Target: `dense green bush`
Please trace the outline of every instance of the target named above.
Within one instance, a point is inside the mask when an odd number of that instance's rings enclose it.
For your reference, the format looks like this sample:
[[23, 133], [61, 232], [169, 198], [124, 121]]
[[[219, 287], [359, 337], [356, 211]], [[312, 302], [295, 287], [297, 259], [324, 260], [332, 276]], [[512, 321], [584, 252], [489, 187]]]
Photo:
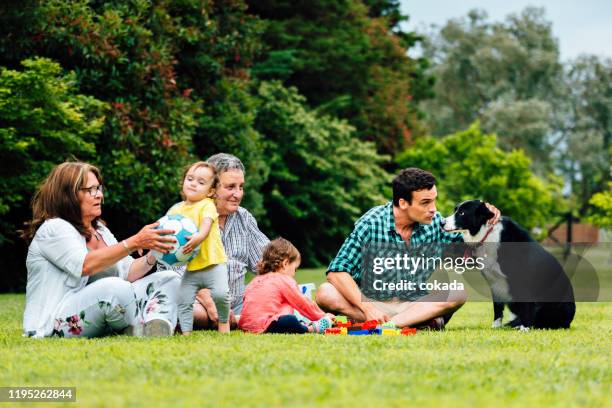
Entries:
[[527, 228], [542, 227], [552, 221], [556, 221], [555, 215], [562, 210], [558, 201], [560, 194], [560, 181], [551, 176], [550, 180], [545, 181], [535, 176], [530, 170], [530, 160], [521, 149], [507, 152], [497, 147], [495, 135], [486, 135], [481, 132], [479, 124], [475, 123], [469, 129], [441, 138], [426, 137], [419, 139], [415, 146], [398, 156], [397, 161], [401, 167], [419, 167], [432, 172], [438, 178], [438, 208], [444, 214], [449, 214], [457, 203], [471, 199], [481, 199], [491, 203], [500, 209], [503, 215], [509, 216]]
[[103, 113], [106, 105], [97, 99], [77, 93], [74, 73], [64, 75], [59, 64], [47, 59], [37, 58], [23, 61], [23, 70], [19, 71], [0, 68], [0, 174], [0, 213], [2, 220], [0, 227], [0, 245], [15, 239], [15, 231], [23, 226], [24, 216], [29, 210], [28, 203], [36, 187], [57, 163], [72, 157], [88, 160], [96, 160], [96, 146], [104, 121]]
[[280, 79], [288, 86], [295, 86], [306, 99], [309, 106], [325, 113], [345, 119], [356, 129], [355, 133], [361, 140], [375, 141], [378, 151], [392, 156], [407, 146], [410, 142], [417, 124], [416, 101], [428, 95], [432, 85], [431, 79], [424, 76], [426, 61], [407, 57], [407, 51], [419, 39], [412, 33], [402, 31], [400, 23], [408, 18], [400, 13], [400, 2], [371, 0], [316, 0], [305, 2], [281, 0], [247, 0], [249, 10], [265, 20], [265, 30], [263, 34], [264, 51], [254, 64], [253, 71], [255, 76], [262, 79]]
[[251, 211], [256, 218], [264, 217], [267, 211], [263, 206], [263, 198], [261, 190], [261, 186], [269, 174], [269, 167], [263, 151], [263, 142], [261, 134], [254, 127], [258, 100], [255, 94], [255, 85], [249, 81], [234, 79], [220, 80], [215, 87], [216, 91], [215, 102], [204, 107], [204, 113], [199, 116], [199, 125], [196, 133], [193, 138], [195, 151], [199, 157], [206, 158], [215, 153], [222, 152], [232, 153], [241, 159], [246, 169], [245, 187], [246, 191], [242, 204]]
[[0, 67], [0, 256], [3, 260], [4, 271], [0, 286], [0, 291], [16, 291], [25, 288], [25, 243], [17, 237], [17, 230], [23, 228], [23, 224], [31, 215], [29, 203], [33, 192], [54, 165], [67, 159], [76, 158], [95, 161], [98, 156], [96, 148], [104, 122], [104, 115], [107, 105], [97, 99], [79, 93], [74, 73], [64, 74], [58, 64], [48, 59], [37, 58], [24, 60], [21, 69], [15, 70]]
[[388, 200], [390, 196], [385, 187], [389, 185], [390, 177], [379, 165], [386, 158], [377, 154], [373, 143], [359, 141], [353, 135], [355, 129], [343, 121], [327, 116], [321, 116], [307, 107], [304, 98], [294, 89], [286, 89], [279, 83], [262, 83], [259, 89], [260, 105], [255, 125], [265, 138], [265, 155], [270, 167], [270, 175], [263, 187], [264, 203], [268, 217], [259, 221], [274, 232], [292, 241], [300, 250], [306, 264], [327, 264], [335, 254], [341, 244], [352, 229], [354, 223], [364, 210]]
[[589, 221], [596, 225], [603, 227], [612, 228], [612, 182], [608, 184], [608, 190], [594, 194], [591, 198], [590, 203], [592, 207], [591, 213], [589, 217]]
[[266, 173], [259, 136], [251, 125], [254, 113], [247, 69], [259, 47], [259, 21], [246, 13], [246, 5], [240, 0], [205, 2], [197, 0], [154, 2], [29, 0], [21, 7], [0, 5], [0, 65], [11, 66], [18, 57], [33, 55], [49, 56], [59, 61], [63, 68], [74, 70], [80, 92], [91, 95], [108, 103], [110, 108], [102, 134], [96, 143], [97, 154], [96, 161], [102, 168], [108, 188], [105, 216], [118, 236], [123, 236], [162, 214], [171, 203], [178, 199], [178, 182], [181, 168], [190, 161], [221, 151], [229, 151], [241, 157], [247, 166], [251, 191], [244, 201], [258, 216], [263, 214], [259, 189]]

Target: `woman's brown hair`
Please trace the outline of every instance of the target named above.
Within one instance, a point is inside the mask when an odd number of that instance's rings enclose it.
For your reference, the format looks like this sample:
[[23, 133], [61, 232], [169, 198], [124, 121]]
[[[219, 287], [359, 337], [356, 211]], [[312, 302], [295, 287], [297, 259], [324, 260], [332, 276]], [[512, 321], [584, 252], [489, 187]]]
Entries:
[[264, 247], [261, 261], [257, 265], [257, 271], [259, 276], [270, 272], [274, 272], [280, 269], [283, 261], [287, 260], [291, 263], [300, 259], [300, 254], [296, 247], [288, 240], [279, 237], [271, 241]]
[[[88, 242], [91, 237], [91, 232], [83, 223], [80, 202], [78, 194], [81, 189], [86, 187], [89, 171], [95, 175], [99, 183], [103, 183], [99, 169], [92, 165], [82, 162], [65, 162], [56, 166], [38, 188], [32, 199], [32, 219], [25, 224], [25, 229], [21, 233], [21, 237], [27, 241], [31, 241], [39, 227], [45, 221], [52, 218], [60, 218], [72, 224]], [[95, 229], [100, 219], [98, 217], [91, 222]]]

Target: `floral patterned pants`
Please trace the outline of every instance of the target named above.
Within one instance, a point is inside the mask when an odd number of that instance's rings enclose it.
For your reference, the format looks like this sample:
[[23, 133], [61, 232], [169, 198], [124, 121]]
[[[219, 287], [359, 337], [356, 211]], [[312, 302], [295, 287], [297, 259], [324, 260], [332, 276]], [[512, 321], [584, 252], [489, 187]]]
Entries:
[[159, 271], [131, 283], [117, 277], [110, 277], [99, 280], [83, 288], [64, 303], [55, 320], [55, 324], [52, 336], [67, 337], [97, 337], [121, 332], [130, 325], [137, 326], [154, 319], [163, 319], [169, 322], [173, 328], [177, 324], [177, 299], [180, 282], [180, 276], [172, 271]]

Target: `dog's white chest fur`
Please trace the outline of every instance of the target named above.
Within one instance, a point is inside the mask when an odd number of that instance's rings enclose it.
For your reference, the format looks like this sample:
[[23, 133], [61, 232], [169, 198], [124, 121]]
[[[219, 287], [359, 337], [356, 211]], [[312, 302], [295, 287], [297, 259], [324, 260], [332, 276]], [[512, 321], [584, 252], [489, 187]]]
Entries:
[[490, 227], [484, 225], [477, 234], [472, 236], [469, 232], [465, 231], [463, 235], [465, 243], [474, 244], [473, 256], [479, 258], [483, 261], [484, 267], [481, 272], [487, 281], [491, 289], [494, 301], [499, 302], [511, 302], [511, 298], [507, 276], [504, 275], [497, 260], [497, 252], [499, 247], [502, 228], [501, 223], [494, 225], [492, 231], [488, 232]]

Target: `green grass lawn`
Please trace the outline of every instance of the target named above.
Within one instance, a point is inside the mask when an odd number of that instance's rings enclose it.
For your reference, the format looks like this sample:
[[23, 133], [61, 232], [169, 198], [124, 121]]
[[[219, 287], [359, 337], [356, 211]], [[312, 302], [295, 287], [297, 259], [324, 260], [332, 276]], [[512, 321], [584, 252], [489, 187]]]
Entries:
[[[236, 332], [223, 336], [213, 332], [196, 332], [189, 338], [178, 337], [159, 339], [119, 337], [96, 339], [26, 339], [21, 337], [21, 318], [24, 302], [24, 295], [0, 295], [0, 386], [77, 386], [77, 405], [96, 406], [289, 406], [349, 406], [527, 406], [611, 406], [612, 367], [610, 363], [612, 327], [612, 303], [581, 303], [577, 305], [577, 315], [571, 330], [518, 332], [504, 329], [490, 330], [492, 308], [489, 303], [467, 303], [455, 316], [445, 332], [423, 332], [407, 337], [362, 337], [303, 335], [252, 335]], [[307, 270], [297, 273], [301, 282], [322, 282], [322, 270]]]

